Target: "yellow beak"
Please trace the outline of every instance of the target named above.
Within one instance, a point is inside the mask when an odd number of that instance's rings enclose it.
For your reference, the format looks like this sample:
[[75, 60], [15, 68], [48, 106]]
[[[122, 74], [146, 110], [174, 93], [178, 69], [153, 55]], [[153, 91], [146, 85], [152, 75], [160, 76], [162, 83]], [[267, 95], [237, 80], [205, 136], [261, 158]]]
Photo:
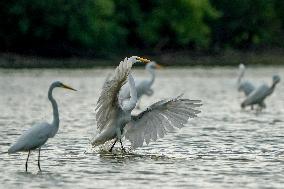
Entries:
[[150, 61], [150, 60], [139, 57], [137, 59], [142, 62], [145, 63], [149, 63]]
[[64, 84], [63, 83], [63, 88], [65, 88], [71, 90], [77, 91], [78, 90], [74, 89], [71, 87]]

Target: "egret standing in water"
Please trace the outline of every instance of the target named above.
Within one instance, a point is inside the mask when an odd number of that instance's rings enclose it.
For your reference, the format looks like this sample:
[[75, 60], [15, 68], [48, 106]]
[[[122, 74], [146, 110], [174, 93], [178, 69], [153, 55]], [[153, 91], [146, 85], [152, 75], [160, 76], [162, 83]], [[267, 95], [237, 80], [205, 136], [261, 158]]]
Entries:
[[242, 79], [244, 76], [245, 70], [245, 66], [242, 64], [240, 64], [239, 67], [239, 74], [237, 82], [238, 86], [238, 91], [241, 92], [242, 92], [246, 95], [244, 96], [248, 96], [255, 88], [251, 82], [247, 81], [242, 81]]
[[[115, 140], [109, 151], [111, 151], [118, 140], [120, 142], [122, 150], [124, 150], [122, 143], [123, 135], [130, 141], [133, 148], [141, 147], [144, 143], [149, 144], [150, 141], [156, 141], [158, 137], [164, 137], [165, 134], [175, 128], [181, 128], [187, 123], [189, 118], [196, 117], [200, 111], [194, 108], [201, 106], [200, 100], [195, 100], [183, 99], [180, 97], [158, 101], [136, 116], [130, 114], [135, 107], [137, 102], [137, 93], [134, 80], [130, 72], [134, 63], [139, 62], [149, 63], [151, 61], [135, 56], [122, 60], [111, 78], [105, 82], [98, 100], [96, 108], [97, 134], [93, 140], [92, 145], [96, 146], [111, 140]], [[130, 96], [129, 99], [119, 93], [122, 87], [128, 79]]]
[[272, 79], [273, 81], [271, 86], [269, 87], [268, 85], [264, 84], [259, 87], [256, 89], [242, 102], [241, 107], [244, 108], [247, 106], [251, 105], [255, 105], [256, 104], [259, 106], [260, 110], [266, 107], [264, 101], [268, 96], [272, 94], [276, 86], [276, 84], [280, 82], [280, 76], [278, 75], [274, 75]]
[[48, 98], [50, 101], [52, 105], [53, 111], [53, 122], [50, 124], [45, 122], [38, 124], [34, 125], [34, 126], [22, 134], [18, 140], [17, 139], [16, 143], [9, 148], [8, 153], [15, 153], [21, 151], [28, 151], [28, 154], [25, 166], [27, 172], [28, 165], [28, 161], [31, 150], [39, 149], [38, 158], [38, 167], [41, 172], [40, 163], [40, 154], [41, 146], [46, 143], [48, 139], [54, 137], [56, 134], [59, 128], [59, 114], [57, 104], [55, 100], [52, 95], [53, 89], [57, 87], [68, 89], [76, 91], [76, 90], [58, 81], [52, 83], [48, 91]]
[[[150, 78], [149, 79], [141, 80], [135, 80], [135, 86], [137, 93], [137, 97], [138, 101], [136, 106], [139, 110], [140, 106], [141, 98], [143, 95], [151, 96], [155, 92], [151, 88], [155, 80], [156, 75], [155, 70], [155, 69], [159, 69], [163, 67], [155, 62], [151, 61], [152, 62], [147, 63], [145, 67], [145, 70], [150, 74]], [[129, 84], [127, 83], [121, 88], [120, 93], [121, 96], [124, 96], [124, 98], [129, 98], [130, 96], [130, 91]]]

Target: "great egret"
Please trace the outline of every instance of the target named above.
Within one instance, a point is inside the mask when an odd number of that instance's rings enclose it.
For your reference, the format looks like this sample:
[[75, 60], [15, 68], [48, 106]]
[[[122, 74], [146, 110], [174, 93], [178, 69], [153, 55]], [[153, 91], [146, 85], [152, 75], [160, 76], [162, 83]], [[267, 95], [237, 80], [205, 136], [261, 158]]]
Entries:
[[[152, 62], [147, 63], [145, 67], [145, 69], [150, 75], [150, 79], [140, 80], [135, 80], [135, 86], [137, 93], [137, 97], [138, 101], [136, 107], [139, 108], [140, 106], [141, 97], [144, 95], [150, 96], [152, 95], [154, 91], [151, 88], [155, 80], [156, 75], [155, 74], [155, 69], [158, 69], [163, 67], [155, 62], [151, 61]], [[120, 91], [120, 95], [124, 97], [125, 98], [129, 98], [130, 96], [129, 84], [127, 83], [124, 85], [123, 85]]]
[[53, 111], [53, 122], [50, 124], [45, 122], [38, 124], [35, 125], [31, 128], [22, 134], [16, 142], [16, 143], [9, 148], [8, 153], [15, 153], [21, 151], [28, 151], [28, 155], [26, 161], [25, 167], [27, 172], [29, 155], [30, 155], [31, 150], [39, 149], [38, 158], [38, 167], [41, 172], [40, 163], [40, 150], [42, 145], [46, 143], [48, 139], [54, 137], [56, 134], [58, 130], [59, 126], [59, 114], [57, 104], [55, 100], [52, 95], [53, 89], [57, 87], [59, 87], [76, 91], [76, 90], [58, 81], [56, 81], [51, 84], [48, 91], [48, 98], [50, 101], [52, 105]]
[[[97, 134], [93, 140], [92, 145], [97, 146], [113, 139], [114, 139], [114, 142], [110, 149], [111, 152], [117, 141], [120, 142], [122, 150], [124, 150], [121, 139], [125, 136], [130, 141], [133, 148], [141, 147], [144, 143], [148, 144], [151, 140], [155, 141], [158, 137], [162, 137], [169, 131], [173, 130], [174, 127], [181, 128], [186, 124], [189, 118], [196, 117], [200, 111], [193, 108], [201, 106], [201, 100], [195, 100], [183, 99], [180, 97], [158, 101], [136, 116], [130, 114], [135, 107], [137, 102], [137, 94], [134, 80], [130, 72], [133, 64], [137, 62], [150, 62], [148, 60], [135, 56], [122, 60], [116, 69], [111, 79], [105, 82], [100, 96], [98, 100], [96, 108]], [[126, 81], [127, 79], [129, 83], [130, 98], [125, 98], [120, 95], [119, 91]]]
[[247, 81], [242, 81], [243, 75], [244, 77], [245, 70], [245, 66], [242, 64], [240, 64], [239, 67], [239, 76], [237, 81], [238, 85], [238, 91], [241, 92], [242, 92], [246, 95], [244, 96], [248, 96], [255, 88], [251, 82]]
[[272, 94], [275, 88], [276, 84], [280, 82], [280, 76], [278, 75], [274, 75], [272, 79], [273, 81], [271, 86], [269, 87], [268, 85], [264, 84], [259, 87], [255, 90], [242, 102], [241, 107], [244, 108], [247, 106], [257, 104], [260, 108], [261, 109], [266, 107], [266, 106], [264, 102], [265, 98]]

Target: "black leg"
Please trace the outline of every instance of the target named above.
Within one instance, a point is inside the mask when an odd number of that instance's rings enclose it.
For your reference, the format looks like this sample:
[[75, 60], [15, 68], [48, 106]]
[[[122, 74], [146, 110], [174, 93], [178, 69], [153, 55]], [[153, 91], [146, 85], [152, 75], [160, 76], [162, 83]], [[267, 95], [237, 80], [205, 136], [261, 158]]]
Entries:
[[121, 140], [120, 138], [121, 150], [124, 152], [126, 152], [125, 148], [124, 148]]
[[38, 167], [41, 172], [40, 163], [40, 152], [41, 148], [39, 148], [38, 161]]
[[30, 153], [30, 150], [29, 150], [26, 162], [25, 166], [26, 170], [27, 173], [28, 164], [28, 161]]
[[113, 152], [112, 151], [117, 141], [117, 139], [115, 139], [115, 141], [111, 147], [109, 151], [109, 152]]

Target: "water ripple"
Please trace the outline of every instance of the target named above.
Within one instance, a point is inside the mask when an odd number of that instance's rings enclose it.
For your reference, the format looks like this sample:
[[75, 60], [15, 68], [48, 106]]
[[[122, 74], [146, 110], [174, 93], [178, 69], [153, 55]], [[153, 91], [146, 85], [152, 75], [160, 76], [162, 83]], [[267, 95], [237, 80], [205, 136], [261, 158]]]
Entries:
[[[93, 136], [96, 127], [94, 109], [105, 76], [110, 70], [25, 70], [0, 70], [0, 86], [1, 92], [0, 107], [1, 111], [0, 120], [0, 164], [5, 174], [0, 174], [1, 186], [8, 188], [132, 188], [283, 188], [284, 178], [284, 149], [283, 118], [284, 86], [280, 83], [275, 92], [267, 101], [267, 108], [262, 113], [249, 110], [241, 110], [240, 105], [243, 97], [236, 92], [236, 71], [229, 68], [196, 68], [192, 69], [176, 69], [159, 71], [157, 80], [154, 85], [155, 93], [151, 98], [145, 96], [141, 105], [145, 107], [156, 101], [166, 97], [175, 96], [183, 92], [187, 98], [203, 100], [202, 112], [198, 118], [190, 121], [186, 127], [169, 133], [165, 137], [136, 150], [131, 150], [129, 142], [123, 140], [127, 153], [122, 153], [119, 145], [115, 146], [114, 153], [108, 153], [110, 144], [97, 148], [90, 147], [90, 140]], [[25, 130], [33, 124], [43, 120], [47, 121], [52, 120], [51, 107], [46, 97], [47, 88], [53, 80], [60, 80], [71, 85], [80, 91], [76, 93], [57, 89], [54, 94], [59, 106], [61, 122], [58, 134], [42, 147], [41, 165], [43, 172], [39, 172], [37, 166], [37, 151], [31, 153], [29, 164], [29, 173], [24, 172], [27, 153], [7, 154], [8, 148], [18, 137]], [[259, 68], [252, 70], [247, 75], [254, 81], [271, 80], [271, 73], [276, 72], [284, 76], [284, 68]], [[145, 78], [144, 70], [135, 70], [135, 77]]]

